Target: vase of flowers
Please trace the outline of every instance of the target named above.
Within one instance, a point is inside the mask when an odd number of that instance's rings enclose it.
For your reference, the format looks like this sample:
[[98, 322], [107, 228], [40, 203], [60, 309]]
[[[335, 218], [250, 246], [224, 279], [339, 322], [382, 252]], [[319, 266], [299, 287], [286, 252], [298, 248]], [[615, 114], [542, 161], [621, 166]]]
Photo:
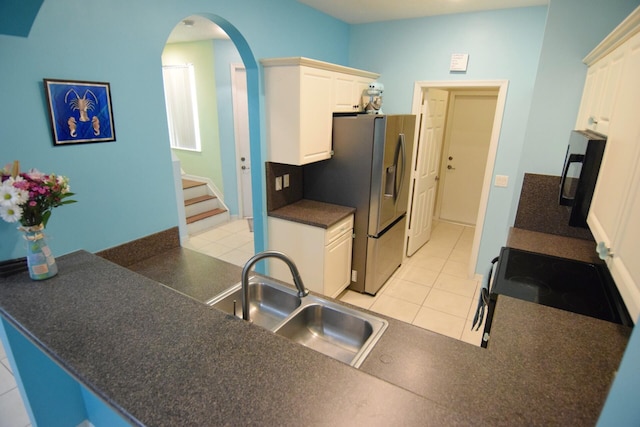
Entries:
[[5, 221], [11, 223], [19, 222], [21, 226], [17, 228], [24, 233], [24, 237], [27, 243], [27, 261], [30, 277], [34, 280], [42, 280], [55, 276], [58, 271], [55, 259], [49, 248], [43, 231], [51, 215], [51, 210], [56, 207], [76, 202], [68, 197], [75, 195], [70, 192], [68, 178], [54, 174], [44, 174], [34, 169], [20, 174], [18, 161], [14, 161], [12, 165], [8, 165], [0, 170], [1, 183], [0, 188], [0, 217]]

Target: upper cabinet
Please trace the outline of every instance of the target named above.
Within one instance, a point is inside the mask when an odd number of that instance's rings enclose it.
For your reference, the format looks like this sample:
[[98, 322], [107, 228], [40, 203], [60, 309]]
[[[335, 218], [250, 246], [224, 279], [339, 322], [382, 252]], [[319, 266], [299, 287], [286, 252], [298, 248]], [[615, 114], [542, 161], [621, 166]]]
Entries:
[[[606, 131], [607, 143], [587, 221], [598, 245], [600, 254], [607, 264], [632, 318], [637, 321], [640, 311], [640, 264], [637, 259], [640, 254], [640, 163], [640, 121], [638, 115], [640, 107], [640, 34], [640, 7], [611, 34], [594, 52], [601, 51], [600, 60], [596, 54], [590, 68], [599, 67], [602, 60], [617, 77], [610, 87], [616, 87], [612, 100], [607, 93], [588, 94], [585, 90], [585, 96], [599, 97], [603, 106], [608, 110]], [[608, 85], [602, 84], [601, 91], [606, 92]], [[607, 45], [611, 47], [609, 52], [602, 52]]]
[[604, 135], [608, 135], [611, 118], [620, 83], [622, 68], [627, 53], [626, 50], [615, 50], [588, 68], [586, 81], [576, 129], [589, 129]]
[[268, 155], [268, 161], [295, 165], [301, 165], [331, 158], [331, 149], [332, 116], [334, 112], [356, 112], [362, 110], [361, 98], [369, 83], [379, 78], [377, 74], [301, 57], [287, 58], [265, 59], [261, 61], [264, 68]]

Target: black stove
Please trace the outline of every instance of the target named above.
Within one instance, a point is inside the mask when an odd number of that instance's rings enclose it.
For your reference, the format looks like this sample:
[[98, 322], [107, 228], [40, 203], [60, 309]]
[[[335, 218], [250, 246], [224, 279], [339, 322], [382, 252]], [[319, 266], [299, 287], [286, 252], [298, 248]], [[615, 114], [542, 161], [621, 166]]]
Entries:
[[504, 295], [616, 323], [633, 326], [632, 321], [610, 274], [604, 265], [583, 262], [505, 247], [501, 251], [491, 292], [492, 296]]

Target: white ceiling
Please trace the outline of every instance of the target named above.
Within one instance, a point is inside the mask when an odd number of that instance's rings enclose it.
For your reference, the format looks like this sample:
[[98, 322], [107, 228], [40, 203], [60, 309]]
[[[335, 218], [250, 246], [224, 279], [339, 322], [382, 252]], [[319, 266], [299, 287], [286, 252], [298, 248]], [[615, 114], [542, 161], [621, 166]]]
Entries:
[[[533, 6], [548, 5], [549, 0], [295, 0], [350, 24], [356, 24], [421, 17], [435, 15], [461, 13], [488, 10]], [[194, 14], [186, 18], [175, 27], [168, 38], [167, 43], [172, 43], [213, 39], [229, 39], [221, 28], [207, 19]], [[193, 21], [192, 26], [183, 25], [185, 21]]]
[[356, 24], [439, 15], [499, 9], [545, 5], [549, 5], [549, 0], [296, 0], [300, 2], [350, 24]]
[[[190, 42], [195, 41], [215, 39], [227, 39], [229, 38], [225, 32], [218, 26], [208, 19], [197, 15], [193, 15], [184, 19], [174, 27], [167, 40], [168, 43]], [[185, 25], [185, 23], [190, 23], [191, 20], [191, 26]]]

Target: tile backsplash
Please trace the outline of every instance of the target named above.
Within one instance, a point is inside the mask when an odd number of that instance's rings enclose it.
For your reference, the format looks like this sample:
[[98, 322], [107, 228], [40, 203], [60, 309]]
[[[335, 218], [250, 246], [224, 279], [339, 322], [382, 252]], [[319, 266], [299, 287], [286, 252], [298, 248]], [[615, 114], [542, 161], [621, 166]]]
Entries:
[[[269, 162], [265, 162], [266, 178], [267, 213], [303, 199], [303, 171], [302, 166], [284, 164]], [[276, 179], [278, 178], [283, 181], [281, 190], [276, 190]], [[285, 188], [285, 175], [289, 175], [289, 186]]]

